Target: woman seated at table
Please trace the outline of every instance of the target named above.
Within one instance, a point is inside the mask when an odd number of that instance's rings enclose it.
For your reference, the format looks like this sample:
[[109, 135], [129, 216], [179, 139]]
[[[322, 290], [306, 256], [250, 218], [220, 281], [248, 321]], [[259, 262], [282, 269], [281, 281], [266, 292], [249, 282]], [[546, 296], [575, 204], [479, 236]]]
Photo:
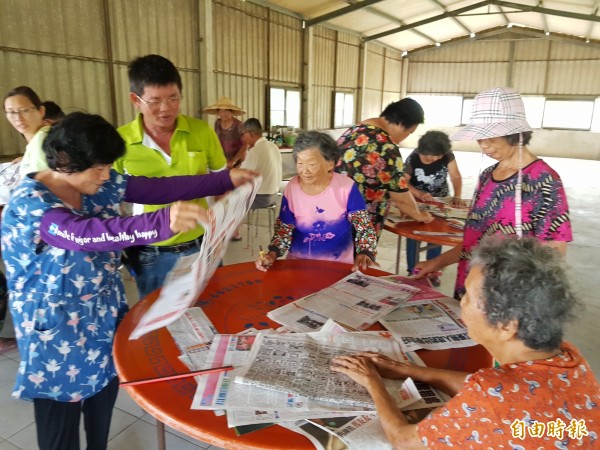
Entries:
[[365, 203], [354, 181], [333, 171], [339, 153], [335, 141], [328, 134], [316, 131], [309, 131], [299, 134], [293, 149], [293, 155], [298, 175], [291, 179], [284, 191], [279, 217], [276, 222], [268, 253], [260, 256], [256, 263], [257, 269], [265, 271], [273, 264], [275, 260], [289, 250], [287, 258], [295, 258], [329, 260], [353, 264], [353, 270], [359, 269], [363, 270], [375, 264], [375, 256], [377, 241], [374, 229], [370, 222]]
[[79, 422], [83, 411], [88, 448], [106, 448], [113, 407], [117, 396], [119, 385], [112, 357], [113, 338], [117, 327], [128, 307], [119, 270], [120, 250], [128, 246], [154, 243], [196, 227], [205, 210], [194, 203], [181, 201], [158, 211], [131, 217], [119, 217], [121, 201], [160, 204], [224, 193], [252, 177], [252, 172], [238, 169], [197, 176], [154, 178], [124, 176], [111, 169], [113, 162], [125, 153], [125, 144], [114, 127], [101, 117], [77, 112], [69, 115], [51, 128], [43, 146], [49, 169], [29, 173], [15, 190], [3, 214], [2, 227], [2, 257], [7, 268], [10, 307], [21, 360], [12, 397], [33, 401], [39, 448], [56, 450], [79, 448]]
[[483, 237], [495, 234], [523, 236], [533, 236], [566, 254], [567, 243], [573, 239], [566, 194], [560, 176], [544, 161], [529, 151], [528, 146], [532, 136], [532, 130], [526, 120], [525, 108], [520, 94], [510, 88], [498, 87], [482, 92], [476, 96], [469, 125], [452, 136], [452, 140], [477, 140], [482, 152], [499, 162], [482, 171], [464, 229], [464, 244], [455, 247], [434, 258], [414, 265], [419, 272], [416, 278], [428, 276], [454, 263], [458, 263], [454, 297], [459, 299], [463, 296], [471, 251]]
[[[367, 389], [374, 400], [381, 423], [389, 440], [395, 448], [519, 448], [597, 448], [600, 428], [600, 387], [587, 362], [575, 347], [562, 340], [564, 327], [579, 305], [559, 252], [532, 238], [523, 239], [492, 237], [483, 240], [473, 254], [470, 271], [466, 281], [466, 293], [461, 303], [462, 317], [471, 338], [485, 347], [500, 365], [483, 369], [471, 375], [465, 373], [404, 364], [374, 353], [363, 353], [334, 359], [332, 370], [346, 374]], [[401, 411], [397, 409], [383, 384], [382, 378], [411, 378], [438, 388], [454, 396], [446, 405], [433, 412], [418, 424], [409, 424]]]

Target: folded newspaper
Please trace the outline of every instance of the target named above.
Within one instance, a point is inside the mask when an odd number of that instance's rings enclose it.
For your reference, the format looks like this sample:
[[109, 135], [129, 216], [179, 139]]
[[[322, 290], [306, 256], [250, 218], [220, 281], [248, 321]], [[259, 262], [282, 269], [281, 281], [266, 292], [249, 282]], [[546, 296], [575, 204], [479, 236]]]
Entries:
[[315, 293], [278, 308], [268, 313], [269, 318], [299, 333], [318, 331], [329, 318], [353, 330], [364, 330], [399, 306], [403, 304], [420, 290], [404, 284], [400, 284], [380, 278], [366, 275], [359, 272], [354, 272], [332, 285]]

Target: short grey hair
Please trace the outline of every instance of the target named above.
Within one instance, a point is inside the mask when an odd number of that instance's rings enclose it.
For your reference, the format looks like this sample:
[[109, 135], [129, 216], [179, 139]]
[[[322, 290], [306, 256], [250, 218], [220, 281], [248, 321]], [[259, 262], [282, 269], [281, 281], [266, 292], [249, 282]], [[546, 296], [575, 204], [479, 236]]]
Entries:
[[242, 127], [243, 131], [244, 132], [248, 132], [262, 135], [263, 131], [262, 125], [261, 125], [260, 121], [256, 118], [249, 118], [244, 122]]
[[306, 131], [299, 134], [293, 148], [293, 158], [295, 163], [297, 160], [297, 155], [303, 151], [313, 149], [318, 149], [326, 161], [334, 162], [334, 165], [338, 161], [340, 152], [334, 139], [328, 134], [324, 132], [314, 131]]
[[544, 351], [557, 349], [562, 341], [565, 324], [575, 317], [576, 311], [581, 309], [582, 305], [575, 292], [568, 275], [563, 256], [555, 249], [542, 243], [533, 237], [515, 238], [491, 236], [482, 240], [473, 252], [470, 266], [481, 268], [483, 275], [483, 280], [481, 285], [483, 301], [482, 307], [490, 325], [505, 324], [515, 319], [518, 323], [517, 337], [529, 348]]

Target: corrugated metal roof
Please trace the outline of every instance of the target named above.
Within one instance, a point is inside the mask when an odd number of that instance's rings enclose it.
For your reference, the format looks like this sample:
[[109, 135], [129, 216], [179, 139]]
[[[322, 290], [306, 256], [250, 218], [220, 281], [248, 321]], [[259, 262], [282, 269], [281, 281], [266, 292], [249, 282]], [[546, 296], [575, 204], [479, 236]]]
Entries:
[[521, 38], [534, 39], [565, 39], [600, 47], [600, 0], [519, 0], [514, 2], [498, 0], [358, 0], [305, 0], [301, 2], [294, 0], [248, 0], [257, 3], [291, 13], [305, 20], [305, 26], [323, 25], [357, 34], [364, 41], [374, 40], [399, 51], [413, 53], [460, 40], [488, 39], [490, 30], [499, 39], [514, 39], [515, 34], [524, 34]]

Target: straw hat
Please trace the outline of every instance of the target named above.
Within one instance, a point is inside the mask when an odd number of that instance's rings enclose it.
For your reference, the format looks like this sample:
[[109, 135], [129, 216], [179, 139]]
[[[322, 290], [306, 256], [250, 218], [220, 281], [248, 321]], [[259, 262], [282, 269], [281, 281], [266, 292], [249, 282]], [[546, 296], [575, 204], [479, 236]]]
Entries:
[[243, 115], [247, 112], [239, 107], [233, 104], [232, 100], [225, 96], [221, 96], [215, 104], [209, 106], [203, 109], [203, 112], [210, 114], [218, 114], [219, 109], [226, 109], [231, 111], [234, 116], [239, 116]]
[[520, 94], [509, 88], [495, 88], [482, 92], [475, 97], [470, 123], [458, 132], [451, 136], [451, 140], [464, 141], [508, 136], [522, 132], [533, 131], [526, 119], [525, 108]]

